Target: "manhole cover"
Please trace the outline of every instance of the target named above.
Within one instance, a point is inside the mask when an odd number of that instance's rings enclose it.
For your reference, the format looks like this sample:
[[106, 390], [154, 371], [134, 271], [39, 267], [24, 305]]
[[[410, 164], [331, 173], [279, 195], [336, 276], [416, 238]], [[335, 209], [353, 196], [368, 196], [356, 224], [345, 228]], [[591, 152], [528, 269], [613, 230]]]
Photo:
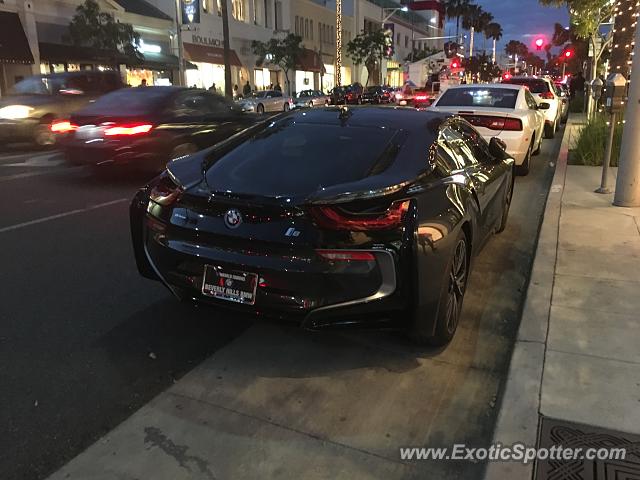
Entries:
[[[640, 480], [640, 435], [635, 435], [578, 424], [542, 417], [538, 443], [538, 447], [548, 448], [560, 445], [565, 448], [599, 449], [626, 448], [626, 455], [624, 459], [601, 459], [543, 460], [536, 462], [536, 480]], [[604, 450], [598, 453], [604, 455]]]

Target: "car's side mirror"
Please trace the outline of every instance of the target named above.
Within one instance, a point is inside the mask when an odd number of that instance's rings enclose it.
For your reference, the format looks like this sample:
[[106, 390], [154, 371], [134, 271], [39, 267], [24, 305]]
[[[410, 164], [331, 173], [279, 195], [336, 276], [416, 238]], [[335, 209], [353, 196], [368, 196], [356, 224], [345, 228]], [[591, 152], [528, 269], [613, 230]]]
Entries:
[[547, 110], [550, 108], [550, 104], [546, 102], [541, 102], [543, 103], [538, 104], [537, 108], [540, 110]]
[[491, 155], [502, 160], [506, 154], [506, 147], [507, 149], [506, 143], [497, 137], [492, 137], [489, 143], [489, 148]]

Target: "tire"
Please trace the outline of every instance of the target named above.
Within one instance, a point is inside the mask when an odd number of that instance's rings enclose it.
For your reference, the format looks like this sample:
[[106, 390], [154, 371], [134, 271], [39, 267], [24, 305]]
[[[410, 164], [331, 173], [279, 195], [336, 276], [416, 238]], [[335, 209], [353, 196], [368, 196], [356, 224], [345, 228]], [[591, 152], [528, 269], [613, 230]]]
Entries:
[[357, 105], [362, 105], [363, 101], [362, 103], [362, 98], [360, 97], [358, 97], [357, 102], [356, 100]]
[[329, 107], [330, 106], [330, 102], [327, 100], [325, 100], [325, 104], [324, 102], [325, 107]]
[[522, 165], [516, 166], [516, 173], [521, 176], [525, 176], [529, 174], [530, 170], [531, 161], [533, 145], [533, 138], [528, 148], [528, 150]]
[[409, 334], [413, 341], [422, 345], [443, 346], [449, 343], [457, 330], [469, 273], [470, 250], [466, 235], [461, 228], [454, 245], [453, 254], [447, 265], [446, 276], [439, 300], [434, 334], [426, 337], [421, 331], [420, 318], [415, 318]]
[[256, 108], [256, 111], [258, 115], [260, 115], [264, 114], [265, 111], [264, 106], [263, 104], [258, 104]]
[[313, 106], [313, 101], [309, 101], [308, 105], [307, 105], [309, 108], [313, 108], [314, 104]]
[[284, 112], [288, 112], [290, 110], [290, 106], [288, 102], [284, 104], [283, 110]]
[[34, 133], [33, 138], [34, 143], [39, 147], [47, 147], [55, 144], [56, 139], [55, 134], [51, 132], [50, 127], [50, 123], [41, 123], [36, 126]]
[[555, 137], [555, 133], [557, 129], [556, 121], [554, 121], [554, 123], [551, 127], [547, 124], [545, 124], [544, 132], [545, 134], [545, 138], [549, 139], [553, 139]]
[[513, 195], [514, 183], [515, 179], [513, 174], [511, 180], [507, 188], [503, 208], [503, 212], [500, 223], [495, 233], [502, 233], [505, 229], [507, 225], [509, 211]]
[[[531, 153], [535, 156], [539, 155], [541, 151], [542, 141], [542, 135], [538, 141], [537, 148]], [[534, 138], [535, 140], [535, 135]]]

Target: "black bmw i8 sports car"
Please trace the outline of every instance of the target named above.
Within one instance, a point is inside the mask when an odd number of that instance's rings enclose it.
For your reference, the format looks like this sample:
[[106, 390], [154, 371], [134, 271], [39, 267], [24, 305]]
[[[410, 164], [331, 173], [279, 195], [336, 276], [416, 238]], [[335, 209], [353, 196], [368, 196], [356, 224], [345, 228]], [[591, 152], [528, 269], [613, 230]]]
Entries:
[[487, 143], [469, 123], [458, 117], [424, 111], [379, 107], [330, 108], [293, 112], [261, 122], [202, 152], [171, 162], [166, 171], [138, 192], [131, 205], [130, 215], [133, 243], [138, 269], [143, 276], [161, 281], [178, 299], [230, 307], [298, 321], [302, 327], [313, 329], [360, 324], [401, 326], [418, 342], [439, 345], [446, 344], [456, 331], [473, 256], [491, 235], [505, 228], [513, 190], [513, 159], [507, 155], [499, 138]]

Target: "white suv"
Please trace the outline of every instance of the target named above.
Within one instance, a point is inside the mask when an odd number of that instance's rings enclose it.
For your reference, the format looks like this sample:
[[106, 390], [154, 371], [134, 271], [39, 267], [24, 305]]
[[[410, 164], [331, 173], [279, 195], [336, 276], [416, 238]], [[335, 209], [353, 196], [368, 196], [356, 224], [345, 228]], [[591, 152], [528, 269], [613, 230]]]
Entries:
[[553, 138], [560, 125], [562, 112], [561, 102], [561, 98], [557, 95], [552, 83], [548, 78], [535, 77], [512, 77], [502, 82], [504, 83], [522, 85], [528, 88], [538, 104], [547, 103], [550, 107], [547, 109], [542, 109], [545, 113], [545, 128], [544, 130], [546, 138]]

